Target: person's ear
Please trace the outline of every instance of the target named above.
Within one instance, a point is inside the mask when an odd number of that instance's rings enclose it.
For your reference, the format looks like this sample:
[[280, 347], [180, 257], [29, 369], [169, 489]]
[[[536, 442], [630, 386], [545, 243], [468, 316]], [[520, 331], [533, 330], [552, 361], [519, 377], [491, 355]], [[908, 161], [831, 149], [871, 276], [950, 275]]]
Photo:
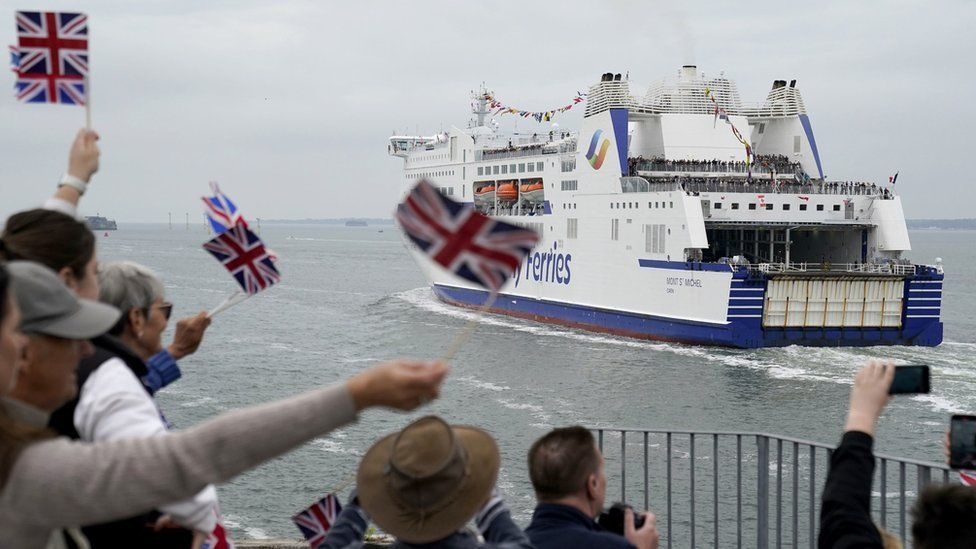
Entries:
[[[37, 351], [32, 338], [28, 338], [27, 344], [23, 348], [19, 361], [17, 372], [17, 377], [29, 374], [32, 366], [37, 360]], [[16, 384], [16, 378], [13, 383]]]
[[132, 307], [128, 312], [128, 321], [132, 329], [133, 334], [138, 338], [142, 336], [146, 320], [144, 311], [136, 307]]
[[599, 479], [597, 474], [590, 474], [587, 478], [586, 486], [587, 490], [587, 495], [588, 499], [593, 500], [597, 499], [599, 490]]
[[70, 267], [62, 267], [58, 272], [59, 277], [68, 289], [74, 292], [78, 289], [78, 281]]

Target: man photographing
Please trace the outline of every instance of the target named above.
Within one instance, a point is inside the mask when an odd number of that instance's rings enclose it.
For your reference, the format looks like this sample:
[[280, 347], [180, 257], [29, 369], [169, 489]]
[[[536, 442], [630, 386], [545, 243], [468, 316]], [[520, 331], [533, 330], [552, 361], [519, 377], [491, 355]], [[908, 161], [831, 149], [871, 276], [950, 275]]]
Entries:
[[534, 511], [533, 518], [526, 532], [537, 549], [610, 548], [657, 549], [658, 535], [654, 514], [647, 512], [642, 513], [643, 525], [635, 529], [635, 514], [629, 508], [625, 510], [623, 536], [604, 530], [595, 520], [603, 510], [607, 484], [604, 460], [591, 432], [579, 425], [554, 430], [533, 443], [528, 456], [529, 473], [539, 503]]

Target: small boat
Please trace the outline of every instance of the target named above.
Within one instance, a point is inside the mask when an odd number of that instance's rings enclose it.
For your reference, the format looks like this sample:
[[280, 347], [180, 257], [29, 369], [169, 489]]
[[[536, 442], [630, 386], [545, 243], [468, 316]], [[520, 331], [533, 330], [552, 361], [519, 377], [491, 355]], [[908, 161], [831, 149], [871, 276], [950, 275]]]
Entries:
[[544, 187], [542, 181], [526, 183], [520, 184], [520, 195], [526, 202], [537, 203], [544, 201]]
[[490, 184], [479, 188], [475, 190], [475, 201], [483, 203], [490, 202], [494, 202], [495, 196], [496, 187], [494, 184]]
[[497, 191], [497, 196], [499, 201], [514, 201], [518, 196], [518, 190], [513, 182], [507, 182], [499, 185]]

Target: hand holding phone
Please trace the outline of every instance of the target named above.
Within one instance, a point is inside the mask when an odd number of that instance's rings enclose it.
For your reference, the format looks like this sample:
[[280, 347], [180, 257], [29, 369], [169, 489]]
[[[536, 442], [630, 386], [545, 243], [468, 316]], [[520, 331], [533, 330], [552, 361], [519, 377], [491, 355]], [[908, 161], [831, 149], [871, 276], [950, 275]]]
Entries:
[[949, 438], [949, 464], [951, 469], [976, 469], [976, 416], [968, 415], [953, 415], [951, 420]]
[[926, 365], [910, 365], [908, 366], [895, 366], [895, 375], [889, 390], [889, 394], [909, 394], [930, 393], [930, 368]]

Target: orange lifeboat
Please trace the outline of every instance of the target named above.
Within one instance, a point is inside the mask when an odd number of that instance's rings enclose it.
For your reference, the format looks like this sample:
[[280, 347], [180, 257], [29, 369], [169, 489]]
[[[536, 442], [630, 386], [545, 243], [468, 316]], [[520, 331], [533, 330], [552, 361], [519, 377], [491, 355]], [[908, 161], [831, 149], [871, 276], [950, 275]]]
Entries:
[[543, 189], [543, 185], [540, 181], [535, 183], [522, 183], [519, 190], [523, 193], [540, 190]]
[[518, 192], [516, 188], [514, 183], [504, 183], [499, 185], [497, 191], [497, 198], [500, 200], [507, 200], [505, 201], [515, 200], [518, 196]]
[[544, 187], [542, 181], [531, 181], [527, 182], [523, 182], [520, 186], [521, 196], [526, 202], [533, 203], [541, 203], [544, 199]]
[[480, 203], [491, 202], [495, 201], [495, 194], [496, 186], [493, 184], [489, 184], [481, 187], [475, 190], [475, 200]]

